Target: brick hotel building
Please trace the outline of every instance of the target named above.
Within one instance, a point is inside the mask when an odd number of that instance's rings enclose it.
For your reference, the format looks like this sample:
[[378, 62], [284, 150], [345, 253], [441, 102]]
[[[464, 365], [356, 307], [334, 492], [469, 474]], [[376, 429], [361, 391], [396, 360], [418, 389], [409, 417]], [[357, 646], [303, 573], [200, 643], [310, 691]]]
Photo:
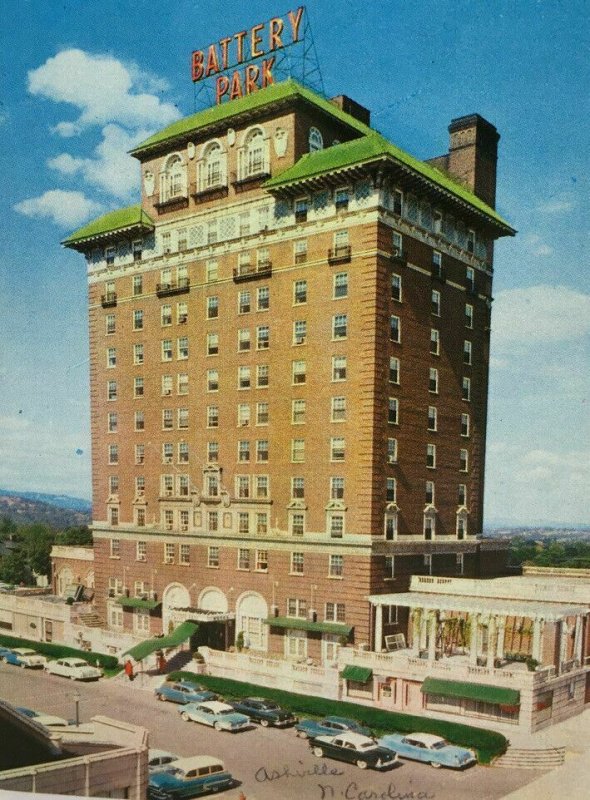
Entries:
[[[134, 149], [141, 168], [141, 204], [102, 216], [71, 235], [63, 244], [86, 255], [89, 285], [95, 605], [105, 627], [146, 637], [171, 630], [187, 619], [199, 622], [198, 642], [222, 649], [242, 639], [251, 650], [333, 664], [338, 647], [375, 641], [375, 610], [367, 596], [407, 591], [411, 575], [490, 577], [503, 573], [506, 545], [481, 538], [494, 239], [515, 232], [494, 210], [498, 132], [478, 114], [451, 121], [449, 153], [425, 163], [407, 154], [370, 127], [369, 111], [343, 95], [329, 100], [290, 80], [179, 120]], [[408, 630], [408, 609], [390, 605], [379, 620], [378, 637]]]

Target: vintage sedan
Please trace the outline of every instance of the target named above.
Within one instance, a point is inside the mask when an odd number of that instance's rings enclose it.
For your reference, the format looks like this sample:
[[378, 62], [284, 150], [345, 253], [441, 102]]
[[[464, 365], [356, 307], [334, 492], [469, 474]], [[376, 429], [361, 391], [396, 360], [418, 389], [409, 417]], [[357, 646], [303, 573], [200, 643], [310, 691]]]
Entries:
[[72, 723], [65, 719], [57, 716], [46, 714], [24, 707], [15, 707], [18, 712], [25, 716], [46, 727], [61, 727], [68, 726]]
[[355, 764], [361, 769], [369, 767], [376, 769], [384, 769], [392, 767], [396, 764], [397, 758], [396, 752], [390, 748], [379, 745], [373, 738], [353, 732], [345, 732], [337, 735], [319, 736], [309, 740], [310, 749], [316, 757], [327, 757]]
[[208, 701], [206, 702], [188, 704], [181, 709], [179, 711], [183, 720], [188, 721], [194, 721], [211, 726], [218, 730], [236, 731], [251, 727], [250, 717], [236, 712], [232, 706], [218, 701]]
[[102, 670], [92, 666], [82, 659], [71, 657], [67, 658], [63, 658], [48, 662], [45, 666], [45, 670], [47, 673], [70, 678], [72, 680], [98, 680], [102, 675]]
[[5, 663], [19, 666], [22, 668], [44, 668], [47, 662], [47, 658], [43, 655], [38, 654], [36, 651], [30, 648], [13, 648], [11, 649], [3, 648], [0, 656]]
[[165, 682], [154, 690], [158, 700], [169, 701], [184, 704], [204, 701], [219, 700], [218, 695], [202, 686], [185, 680], [171, 682]]
[[277, 727], [284, 727], [297, 723], [297, 718], [291, 712], [283, 709], [274, 701], [259, 697], [248, 697], [232, 703], [233, 708], [237, 711], [247, 715], [252, 720], [260, 723], [262, 727], [274, 726]]
[[426, 733], [398, 734], [394, 733], [385, 735], [377, 740], [380, 745], [394, 749], [400, 757], [429, 763], [433, 768], [439, 768], [443, 766], [456, 769], [462, 769], [476, 763], [477, 759], [474, 751], [449, 744], [446, 740], [438, 736]]
[[147, 794], [148, 800], [179, 800], [183, 798], [190, 798], [211, 792], [215, 792], [230, 788], [235, 784], [233, 777], [224, 767], [223, 762], [212, 756], [201, 755], [192, 757], [179, 759], [163, 770], [149, 776], [148, 790]]
[[180, 756], [166, 751], [150, 748], [148, 752], [148, 771], [150, 775], [168, 768], [172, 764], [180, 759]]
[[365, 736], [372, 736], [371, 730], [366, 727], [361, 725], [354, 720], [336, 716], [328, 716], [318, 721], [309, 719], [301, 720], [296, 727], [297, 735], [301, 738], [309, 738], [324, 735], [334, 735], [348, 731], [356, 732]]

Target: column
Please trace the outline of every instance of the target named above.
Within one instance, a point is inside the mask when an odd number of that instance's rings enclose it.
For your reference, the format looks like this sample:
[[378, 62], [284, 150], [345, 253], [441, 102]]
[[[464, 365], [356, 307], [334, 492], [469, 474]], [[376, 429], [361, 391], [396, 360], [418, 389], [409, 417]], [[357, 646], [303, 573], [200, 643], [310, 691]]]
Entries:
[[582, 648], [583, 642], [583, 633], [582, 618], [578, 615], [576, 618], [575, 626], [574, 649], [574, 657], [579, 665], [581, 666], [583, 661], [583, 652]]
[[479, 619], [480, 618], [479, 614], [470, 614], [469, 619], [471, 624], [470, 637], [470, 642], [469, 663], [472, 665], [477, 665], [477, 658], [478, 654], [477, 650]]
[[488, 633], [487, 658], [487, 669], [494, 669], [495, 650], [496, 630], [496, 616], [491, 615], [489, 620]]
[[375, 608], [376, 613], [375, 624], [375, 632], [374, 651], [378, 653], [382, 652], [383, 630], [383, 608], [381, 604], [377, 604]]
[[558, 674], [562, 674], [563, 670], [563, 665], [566, 660], [567, 652], [567, 647], [568, 625], [565, 618], [560, 621], [560, 640], [559, 655]]
[[541, 663], [542, 661], [542, 637], [544, 625], [544, 620], [536, 617], [533, 621], [532, 653], [532, 658]]
[[497, 620], [497, 628], [496, 651], [496, 657], [500, 660], [504, 660], [504, 650], [505, 630], [506, 620], [505, 616], [501, 617]]
[[420, 609], [416, 608], [412, 609], [413, 613], [412, 624], [412, 653], [416, 658], [419, 654], [420, 648], [420, 623], [421, 613]]
[[426, 609], [422, 609], [421, 613], [420, 628], [420, 649], [425, 651], [427, 640], [427, 624], [428, 620], [427, 618]]
[[436, 659], [436, 638], [438, 626], [438, 616], [436, 611], [431, 611], [429, 617], [428, 624], [429, 622], [428, 641], [428, 661], [433, 663]]

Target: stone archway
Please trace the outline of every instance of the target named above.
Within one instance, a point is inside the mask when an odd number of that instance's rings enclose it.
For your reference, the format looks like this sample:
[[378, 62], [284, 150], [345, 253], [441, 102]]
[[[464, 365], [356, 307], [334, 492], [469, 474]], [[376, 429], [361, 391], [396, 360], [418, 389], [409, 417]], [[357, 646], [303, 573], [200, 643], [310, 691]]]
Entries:
[[163, 593], [162, 600], [162, 627], [164, 635], [168, 634], [172, 630], [185, 620], [186, 614], [176, 611], [176, 609], [187, 608], [191, 606], [190, 594], [188, 590], [185, 586], [179, 583], [173, 583], [166, 587]]
[[211, 586], [206, 588], [200, 593], [197, 605], [199, 610], [220, 612], [221, 613], [227, 613], [229, 608], [227, 599], [224, 593], [216, 587]]
[[268, 646], [268, 626], [264, 623], [268, 616], [268, 606], [265, 599], [259, 594], [255, 592], [246, 592], [239, 597], [236, 604], [236, 634], [243, 633], [244, 645], [253, 650], [266, 651]]

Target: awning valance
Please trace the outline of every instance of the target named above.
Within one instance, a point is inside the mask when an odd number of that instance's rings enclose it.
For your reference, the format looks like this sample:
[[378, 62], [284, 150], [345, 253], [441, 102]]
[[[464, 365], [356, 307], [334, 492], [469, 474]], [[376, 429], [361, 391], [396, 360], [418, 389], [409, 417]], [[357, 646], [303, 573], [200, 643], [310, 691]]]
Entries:
[[151, 610], [153, 610], [162, 604], [158, 601], [141, 598], [121, 596], [115, 601], [121, 606], [129, 608], [141, 608]]
[[340, 674], [344, 679], [361, 683], [365, 683], [372, 677], [373, 673], [372, 669], [356, 665], [346, 665]]
[[146, 640], [136, 645], [124, 653], [124, 656], [129, 656], [136, 661], [141, 661], [149, 655], [154, 652], [178, 646], [191, 637], [197, 630], [199, 626], [195, 623], [187, 621], [179, 625], [176, 629], [166, 636], [158, 637]]
[[320, 622], [309, 620], [303, 618], [281, 617], [270, 617], [265, 620], [265, 624], [269, 626], [299, 630], [306, 630], [311, 632], [328, 633], [343, 636], [349, 636], [353, 627], [342, 623]]
[[422, 693], [482, 701], [497, 704], [516, 706], [520, 705], [520, 691], [498, 686], [446, 680], [428, 677], [424, 681], [421, 687]]

